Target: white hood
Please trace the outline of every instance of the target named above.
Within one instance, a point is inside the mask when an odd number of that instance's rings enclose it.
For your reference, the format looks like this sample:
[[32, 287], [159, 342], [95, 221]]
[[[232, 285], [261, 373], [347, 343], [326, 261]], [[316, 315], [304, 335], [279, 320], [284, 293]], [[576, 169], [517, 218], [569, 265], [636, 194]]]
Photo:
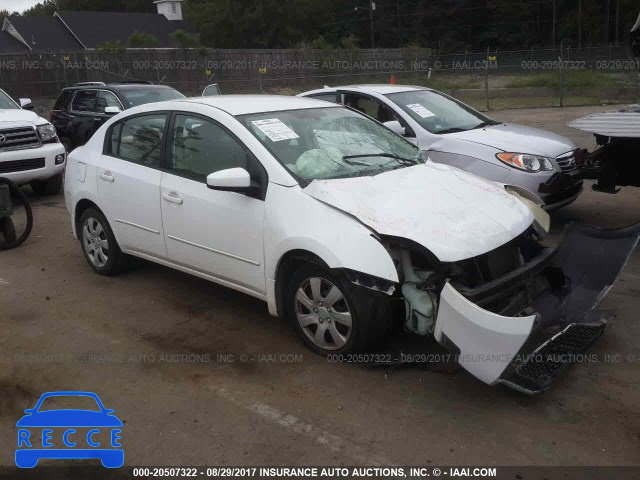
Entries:
[[458, 261], [488, 252], [515, 238], [533, 223], [534, 217], [530, 210], [519, 200], [505, 191], [502, 185], [489, 181], [455, 168], [429, 161], [425, 164], [400, 169], [373, 176], [328, 180], [315, 180], [302, 191], [314, 198], [350, 214], [380, 234], [410, 239], [424, 246], [443, 262]]
[[0, 109], [0, 124], [10, 124], [23, 124], [27, 123], [39, 125], [47, 122], [35, 113], [31, 111], [19, 109]]

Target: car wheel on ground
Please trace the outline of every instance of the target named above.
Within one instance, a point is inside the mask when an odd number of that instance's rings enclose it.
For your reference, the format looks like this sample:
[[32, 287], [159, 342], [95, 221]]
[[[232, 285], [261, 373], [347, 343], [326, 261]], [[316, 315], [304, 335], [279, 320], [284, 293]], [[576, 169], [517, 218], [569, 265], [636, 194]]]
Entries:
[[123, 271], [127, 264], [127, 260], [126, 255], [121, 252], [111, 228], [104, 216], [101, 212], [90, 207], [82, 213], [79, 224], [79, 235], [84, 255], [89, 264], [97, 273], [107, 276], [114, 275]]
[[63, 183], [63, 175], [59, 174], [47, 180], [41, 181], [35, 181], [30, 184], [32, 189], [36, 195], [54, 195], [60, 193]]
[[382, 314], [387, 310], [376, 301], [375, 297], [361, 295], [351, 283], [321, 266], [314, 264], [308, 264], [303, 266], [293, 274], [286, 289], [285, 298], [288, 316], [299, 336], [310, 349], [322, 355], [356, 352], [378, 345], [390, 329], [391, 316]]

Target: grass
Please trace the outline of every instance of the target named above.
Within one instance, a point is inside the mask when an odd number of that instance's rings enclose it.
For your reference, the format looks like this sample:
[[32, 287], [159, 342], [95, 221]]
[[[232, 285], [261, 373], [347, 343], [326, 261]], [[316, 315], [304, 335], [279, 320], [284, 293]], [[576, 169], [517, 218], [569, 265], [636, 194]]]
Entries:
[[[553, 107], [560, 107], [560, 102], [558, 97], [544, 96], [538, 97], [510, 97], [492, 98], [490, 101], [490, 110], [493, 111], [511, 109], [523, 109]], [[582, 106], [605, 105], [631, 103], [636, 101], [633, 99], [604, 99], [600, 97], [584, 96], [569, 96], [564, 98], [564, 107]], [[486, 103], [484, 99], [469, 99], [459, 98], [464, 102], [481, 111], [486, 111]]]
[[[628, 75], [612, 74], [591, 70], [565, 70], [564, 75], [564, 86], [570, 88], [608, 86], [623, 86], [632, 84]], [[560, 86], [561, 76], [559, 71], [535, 73], [515, 77], [505, 83], [505, 87], [510, 88], [537, 87], [550, 87], [555, 88]]]

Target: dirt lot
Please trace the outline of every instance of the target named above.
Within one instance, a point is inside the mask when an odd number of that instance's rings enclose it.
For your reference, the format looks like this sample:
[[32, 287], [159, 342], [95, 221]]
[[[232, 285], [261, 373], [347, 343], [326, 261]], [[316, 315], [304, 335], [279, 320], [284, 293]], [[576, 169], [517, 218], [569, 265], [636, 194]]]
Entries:
[[[268, 315], [266, 305], [249, 297], [166, 268], [146, 263], [119, 277], [105, 278], [94, 274], [84, 260], [78, 243], [73, 240], [62, 196], [35, 200], [35, 227], [31, 239], [21, 248], [0, 254], [0, 432], [0, 465], [12, 465], [17, 433], [15, 423], [43, 392], [58, 390], [94, 391], [124, 421], [123, 438], [126, 465], [361, 464], [638, 465], [640, 457], [640, 326], [640, 255], [637, 251], [601, 307], [619, 310], [619, 315], [604, 338], [594, 349], [599, 361], [576, 365], [565, 371], [548, 393], [530, 398], [504, 388], [489, 388], [463, 371], [449, 373], [413, 368], [390, 371], [346, 364], [333, 364], [307, 351], [286, 322]], [[555, 233], [572, 221], [618, 228], [640, 220], [640, 189], [625, 188], [617, 197], [587, 191], [576, 203], [552, 215]], [[564, 126], [565, 121], [601, 108], [594, 107], [557, 110], [506, 111], [495, 114], [495, 118], [544, 127], [570, 136], [581, 145], [593, 147], [591, 139]], [[604, 355], [621, 353], [620, 362], [605, 362]]]

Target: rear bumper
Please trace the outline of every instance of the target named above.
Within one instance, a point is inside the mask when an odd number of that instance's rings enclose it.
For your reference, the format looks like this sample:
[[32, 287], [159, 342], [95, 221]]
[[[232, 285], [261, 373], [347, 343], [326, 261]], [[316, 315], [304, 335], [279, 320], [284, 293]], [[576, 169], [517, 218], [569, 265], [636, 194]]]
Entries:
[[488, 287], [484, 285], [472, 290], [462, 289], [464, 295], [447, 282], [442, 292], [434, 334], [437, 341], [457, 356], [459, 364], [482, 381], [491, 385], [502, 384], [530, 394], [542, 392], [547, 389], [554, 378], [581, 353], [599, 338], [615, 312], [594, 310], [615, 282], [636, 246], [640, 237], [640, 223], [623, 229], [605, 230], [572, 224], [567, 230], [558, 248], [540, 264], [523, 270], [519, 275], [528, 276], [540, 273], [554, 278], [553, 287], [543, 290], [518, 316], [510, 317], [502, 316], [486, 310], [479, 306], [488, 295], [492, 295], [503, 286], [507, 288], [516, 281], [509, 275], [495, 281]]

